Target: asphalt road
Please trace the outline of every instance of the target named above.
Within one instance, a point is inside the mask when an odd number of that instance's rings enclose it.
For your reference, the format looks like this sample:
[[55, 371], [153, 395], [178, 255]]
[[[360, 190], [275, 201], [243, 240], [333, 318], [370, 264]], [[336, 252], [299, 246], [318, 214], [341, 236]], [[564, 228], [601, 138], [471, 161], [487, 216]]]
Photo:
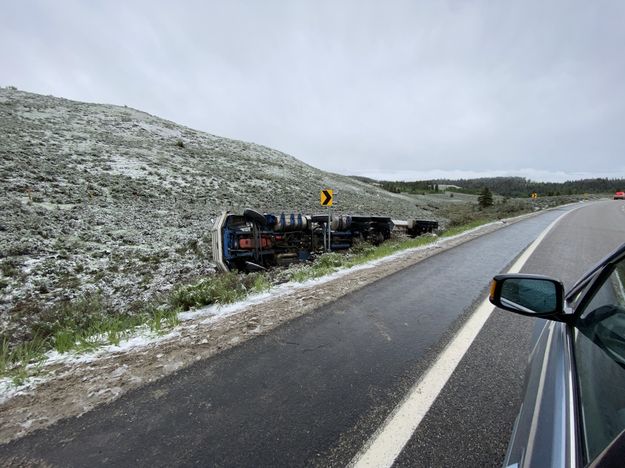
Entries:
[[[543, 327], [545, 321], [521, 316], [497, 309], [491, 316], [406, 447], [396, 461], [395, 466], [501, 466], [513, 425], [521, 403], [524, 376], [533, 335]], [[625, 203], [609, 201], [594, 204], [569, 212], [550, 232], [524, 266], [520, 272], [542, 274], [561, 279], [567, 290], [588, 270], [625, 241]]]
[[[550, 211], [456, 247], [341, 298], [334, 303], [220, 355], [210, 358], [127, 394], [112, 403], [0, 447], [0, 460], [35, 460], [58, 466], [281, 466], [343, 466], [349, 462], [424, 371], [485, 293], [490, 277], [504, 270], [565, 209]], [[533, 321], [510, 314], [494, 313], [395, 464], [399, 466], [485, 466], [501, 464], [518, 407]], [[564, 217], [525, 266], [524, 270], [560, 276], [567, 285], [625, 238], [625, 215], [622, 201], [587, 205]]]

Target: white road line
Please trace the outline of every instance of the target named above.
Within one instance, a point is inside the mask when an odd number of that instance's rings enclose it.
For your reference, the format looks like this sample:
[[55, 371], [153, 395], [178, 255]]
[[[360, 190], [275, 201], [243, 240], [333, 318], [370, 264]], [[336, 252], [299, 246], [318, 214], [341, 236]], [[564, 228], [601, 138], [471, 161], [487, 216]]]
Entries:
[[[409, 392], [405, 399], [397, 406], [382, 425], [349, 464], [350, 467], [358, 468], [371, 467], [390, 467], [411, 437], [476, 337], [494, 309], [487, 297], [475, 311], [442, 352], [438, 358]], [[559, 217], [545, 229], [517, 260], [510, 269], [508, 273], [518, 273], [542, 241], [551, 230], [569, 211]]]

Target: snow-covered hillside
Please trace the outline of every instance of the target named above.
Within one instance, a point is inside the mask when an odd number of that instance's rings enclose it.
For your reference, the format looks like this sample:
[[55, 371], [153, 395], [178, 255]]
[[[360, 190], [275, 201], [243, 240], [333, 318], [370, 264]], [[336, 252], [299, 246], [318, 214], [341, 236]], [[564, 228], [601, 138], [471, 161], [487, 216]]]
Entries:
[[126, 107], [83, 103], [0, 87], [0, 333], [6, 336], [27, 333], [22, 324], [45, 316], [53, 304], [82, 297], [103, 302], [112, 312], [132, 310], [159, 294], [165, 294], [174, 284], [211, 272], [209, 229], [215, 216], [223, 209], [237, 210], [247, 207], [273, 212], [289, 211], [319, 212], [319, 189], [329, 187], [338, 192], [336, 211], [392, 215], [396, 218], [433, 217], [406, 197], [394, 195], [354, 179], [318, 170], [288, 155], [263, 146], [214, 136]]

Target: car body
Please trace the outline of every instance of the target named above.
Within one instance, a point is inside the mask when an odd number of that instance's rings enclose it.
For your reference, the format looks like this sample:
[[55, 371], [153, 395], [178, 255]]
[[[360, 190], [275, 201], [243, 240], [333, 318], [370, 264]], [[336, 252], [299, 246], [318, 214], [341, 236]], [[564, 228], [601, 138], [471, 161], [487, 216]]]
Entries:
[[625, 200], [625, 192], [621, 191], [616, 191], [613, 199], [615, 200], [622, 199], [620, 200]]
[[501, 308], [523, 315], [547, 319], [536, 340], [530, 355], [523, 400], [509, 445], [504, 465], [517, 467], [534, 466], [625, 466], [625, 243], [586, 274], [565, 295], [562, 283], [555, 279], [536, 275], [500, 275], [495, 277], [491, 286], [490, 302]]

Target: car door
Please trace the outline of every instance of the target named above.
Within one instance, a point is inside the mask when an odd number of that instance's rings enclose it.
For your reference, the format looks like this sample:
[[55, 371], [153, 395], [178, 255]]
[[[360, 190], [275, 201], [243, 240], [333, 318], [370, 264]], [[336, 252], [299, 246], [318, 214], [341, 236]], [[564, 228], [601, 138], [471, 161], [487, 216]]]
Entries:
[[580, 457], [580, 449], [577, 432], [578, 412], [575, 402], [576, 398], [576, 388], [574, 374], [574, 359], [571, 326], [561, 322], [540, 320], [536, 322], [540, 329], [539, 334], [530, 354], [528, 369], [525, 378], [525, 390], [523, 400], [510, 442], [504, 466], [527, 467], [537, 466], [548, 467], [578, 466]]
[[593, 464], [604, 466], [625, 466], [625, 259], [625, 244], [582, 278], [567, 296], [565, 310], [550, 320], [538, 320], [539, 334], [530, 354], [523, 401], [505, 459], [504, 466], [582, 466]]
[[[604, 459], [610, 449], [615, 450], [614, 443], [625, 429], [625, 259], [620, 258], [607, 265], [597, 280], [596, 285], [576, 310], [576, 318], [573, 331], [573, 342], [578, 390], [578, 403], [580, 418], [580, 430], [583, 460], [585, 464]], [[620, 460], [625, 464], [625, 453]]]

